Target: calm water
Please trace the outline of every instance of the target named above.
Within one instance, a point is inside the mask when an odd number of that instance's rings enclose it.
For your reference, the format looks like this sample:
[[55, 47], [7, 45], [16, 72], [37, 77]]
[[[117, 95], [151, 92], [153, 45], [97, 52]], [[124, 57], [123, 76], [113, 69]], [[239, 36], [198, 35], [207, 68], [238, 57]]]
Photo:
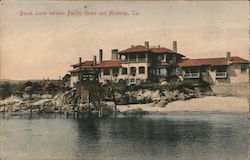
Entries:
[[213, 114], [215, 113], [187, 113], [185, 114], [157, 114], [142, 116], [112, 116], [99, 119], [94, 117], [77, 117], [53, 114], [47, 115], [0, 115], [1, 125], [1, 132], [0, 136], [1, 144], [1, 159], [33, 159], [77, 159], [110, 160], [114, 159], [125, 160], [159, 160], [157, 159], [171, 160], [246, 160], [248, 151], [248, 123], [247, 114], [234, 113]]

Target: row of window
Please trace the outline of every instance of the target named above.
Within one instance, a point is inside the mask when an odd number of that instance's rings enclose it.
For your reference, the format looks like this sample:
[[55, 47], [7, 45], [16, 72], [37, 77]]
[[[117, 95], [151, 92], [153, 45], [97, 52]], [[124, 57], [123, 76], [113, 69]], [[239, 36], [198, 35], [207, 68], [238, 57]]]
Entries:
[[[145, 67], [141, 66], [140, 66], [138, 70], [138, 74], [145, 74]], [[127, 75], [128, 73], [128, 69], [129, 68], [123, 67], [121, 70], [121, 74], [123, 75]], [[129, 73], [132, 74], [136, 74], [137, 72], [137, 68], [135, 67], [130, 67], [130, 71]], [[106, 75], [110, 75], [111, 71], [110, 73], [110, 68], [105, 68], [103, 74]], [[112, 74], [119, 74], [119, 68], [112, 68]]]

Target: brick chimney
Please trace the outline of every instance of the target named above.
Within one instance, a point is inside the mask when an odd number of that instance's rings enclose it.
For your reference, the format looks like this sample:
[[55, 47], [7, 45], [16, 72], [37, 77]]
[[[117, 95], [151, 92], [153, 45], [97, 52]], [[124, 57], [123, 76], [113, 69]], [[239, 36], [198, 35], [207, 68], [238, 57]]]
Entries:
[[103, 59], [103, 50], [101, 49], [99, 49], [99, 63], [102, 63]]
[[112, 56], [112, 60], [115, 60], [119, 58], [118, 55], [118, 49], [112, 49], [111, 52]]
[[173, 52], [177, 53], [177, 41], [173, 41]]
[[149, 49], [149, 42], [147, 41], [145, 41], [145, 48]]
[[93, 66], [97, 65], [96, 64], [96, 56], [93, 56]]

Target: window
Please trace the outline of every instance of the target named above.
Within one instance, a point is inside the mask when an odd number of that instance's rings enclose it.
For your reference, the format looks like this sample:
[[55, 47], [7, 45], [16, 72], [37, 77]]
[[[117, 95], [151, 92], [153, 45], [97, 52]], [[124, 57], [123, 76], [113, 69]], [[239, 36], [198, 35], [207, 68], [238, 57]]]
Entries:
[[130, 70], [130, 74], [136, 74], [136, 67], [131, 67]]
[[123, 55], [121, 55], [121, 60], [123, 61], [127, 61], [127, 56]]
[[104, 75], [110, 75], [110, 69], [109, 68], [105, 68], [103, 74]]
[[159, 55], [157, 56], [157, 60], [160, 61], [165, 60], [165, 58], [164, 54]]
[[140, 54], [138, 55], [138, 59], [140, 62], [144, 62], [145, 60], [145, 54], [143, 53], [144, 54]]
[[119, 74], [119, 68], [113, 68], [112, 70], [112, 74]]
[[125, 75], [127, 74], [127, 68], [122, 68], [122, 74]]
[[196, 73], [200, 72], [198, 68], [192, 68], [190, 69], [191, 73]]
[[247, 69], [247, 65], [245, 64], [240, 66], [241, 70], [241, 73], [246, 73]]
[[226, 72], [227, 68], [225, 67], [219, 67], [215, 68], [217, 72]]
[[129, 60], [133, 62], [137, 61], [136, 60], [136, 54], [132, 54], [130, 55], [129, 56]]
[[167, 69], [166, 68], [162, 68], [161, 70], [160, 68], [160, 75], [167, 75]]
[[131, 81], [129, 82], [134, 83], [135, 81], [135, 79], [133, 78], [129, 80]]
[[144, 74], [145, 72], [145, 67], [141, 67], [143, 66], [139, 67], [139, 74]]
[[145, 58], [145, 54], [140, 54], [139, 53], [138, 58]]

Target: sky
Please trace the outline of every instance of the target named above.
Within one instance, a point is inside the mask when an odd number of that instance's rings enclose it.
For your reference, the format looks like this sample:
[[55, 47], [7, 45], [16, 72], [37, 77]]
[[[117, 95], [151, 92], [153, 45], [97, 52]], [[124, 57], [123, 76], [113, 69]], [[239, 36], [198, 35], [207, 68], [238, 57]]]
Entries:
[[[121, 50], [129, 48], [132, 45], [144, 45], [144, 41], [149, 41], [150, 46], [160, 45], [160, 46], [172, 49], [172, 42], [176, 40], [178, 44], [178, 52], [190, 58], [226, 57], [226, 52], [230, 51], [232, 56], [239, 56], [248, 60], [249, 46], [249, 1], [131, 1], [56, 1], [2, 0], [0, 7], [0, 27], [1, 31], [0, 44], [0, 79], [24, 80], [29, 79], [41, 79], [45, 78], [56, 79], [65, 75], [71, 69], [70, 65], [77, 63], [80, 56], [84, 60], [92, 60], [94, 55], [98, 55], [99, 49], [103, 49], [105, 59], [111, 59], [111, 49], [117, 49]], [[119, 15], [108, 15], [111, 12], [129, 13], [129, 16]], [[72, 14], [68, 17], [68, 12], [78, 12], [82, 14], [78, 16]], [[62, 15], [51, 15], [56, 12]], [[89, 15], [95, 11], [96, 15]], [[36, 15], [36, 13], [43, 13], [43, 15]], [[99, 14], [106, 12], [106, 15]]]

